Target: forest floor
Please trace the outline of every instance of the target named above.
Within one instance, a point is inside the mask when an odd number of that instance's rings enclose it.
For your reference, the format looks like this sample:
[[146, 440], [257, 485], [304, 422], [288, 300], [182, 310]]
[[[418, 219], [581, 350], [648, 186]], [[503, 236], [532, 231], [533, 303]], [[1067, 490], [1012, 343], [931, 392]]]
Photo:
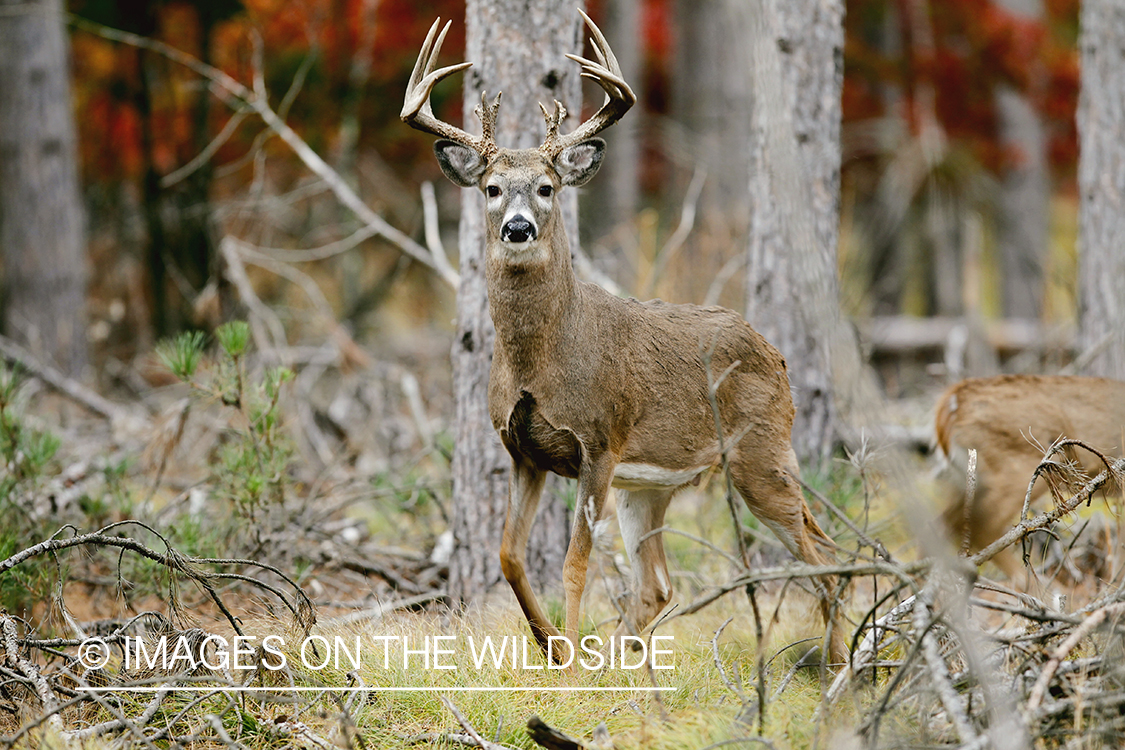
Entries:
[[[158, 387], [132, 379], [135, 402], [98, 414], [88, 392], [48, 386], [32, 372], [0, 371], [0, 638], [0, 747], [500, 747], [611, 748], [1037, 746], [1113, 747], [1125, 736], [1119, 619], [1125, 612], [1117, 522], [1084, 501], [1108, 479], [1076, 478], [1066, 522], [1031, 538], [1029, 562], [1038, 579], [1025, 594], [975, 574], [954, 559], [924, 558], [905, 518], [916, 504], [860, 454], [809, 480], [810, 505], [838, 546], [836, 572], [851, 584], [838, 596], [855, 660], [849, 668], [821, 664], [823, 627], [810, 592], [816, 568], [796, 564], [748, 513], [739, 518], [749, 565], [740, 561], [720, 474], [675, 499], [665, 536], [676, 596], [641, 648], [595, 642], [566, 669], [554, 669], [539, 652], [505, 584], [468, 611], [452, 610], [446, 591], [449, 439], [426, 418], [418, 384], [393, 367], [374, 385], [340, 374], [328, 391], [304, 392], [297, 374], [254, 366], [234, 329], [219, 347], [166, 346], [162, 360], [180, 376]], [[608, 639], [616, 624], [615, 601], [627, 590], [628, 566], [612, 521], [601, 529], [584, 606], [583, 634]], [[561, 619], [561, 596], [545, 593], [550, 616]], [[904, 471], [923, 477], [930, 469], [918, 459]]]

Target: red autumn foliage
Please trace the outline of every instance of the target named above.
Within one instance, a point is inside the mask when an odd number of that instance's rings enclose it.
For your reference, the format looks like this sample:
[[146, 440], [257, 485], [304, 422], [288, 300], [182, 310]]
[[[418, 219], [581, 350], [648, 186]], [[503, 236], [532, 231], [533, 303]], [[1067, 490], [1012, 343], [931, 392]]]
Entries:
[[[1022, 156], [1006, 150], [999, 139], [995, 93], [1005, 87], [1024, 93], [1043, 116], [1049, 134], [1050, 163], [1065, 175], [1073, 172], [1078, 149], [1074, 121], [1078, 89], [1077, 53], [1075, 47], [1078, 0], [1050, 0], [1041, 20], [1015, 15], [993, 0], [849, 0], [846, 19], [844, 123], [891, 115], [903, 116], [916, 130], [915, 107], [923, 87], [933, 87], [937, 119], [950, 139], [967, 146], [981, 164], [997, 173]], [[933, 41], [932, 51], [923, 39], [914, 39], [919, 15]], [[901, 107], [901, 112], [887, 111], [892, 107]]]
[[[1072, 173], [1078, 150], [1074, 118], [1078, 89], [1076, 40], [1078, 0], [1047, 0], [1041, 21], [1017, 17], [993, 0], [932, 0], [922, 3], [934, 42], [932, 51], [918, 45], [907, 20], [911, 0], [847, 0], [843, 110], [845, 123], [886, 116], [903, 116], [912, 126], [919, 87], [932, 86], [937, 118], [950, 139], [964, 144], [985, 167], [998, 172], [1021, 155], [1005, 151], [998, 136], [995, 92], [1007, 86], [1027, 94], [1043, 116], [1049, 133], [1051, 163], [1063, 173]], [[370, 63], [360, 103], [361, 147], [370, 147], [408, 172], [431, 169], [427, 147], [397, 123], [398, 101], [422, 36], [437, 14], [454, 20], [444, 51], [450, 62], [461, 59], [464, 43], [463, 0], [441, 0], [420, 6], [411, 0], [246, 0], [238, 7], [227, 0], [143, 4], [143, 19], [131, 14], [127, 2], [116, 5], [118, 16], [153, 36], [194, 55], [205, 55], [213, 65], [247, 84], [252, 77], [252, 36], [260, 36], [271, 102], [279, 102], [306, 56], [314, 57], [305, 86], [288, 114], [292, 124], [318, 151], [330, 151], [335, 144], [345, 101], [354, 96], [353, 65], [366, 54]], [[75, 89], [86, 182], [138, 180], [149, 165], [163, 175], [187, 162], [229, 120], [230, 109], [214, 102], [206, 114], [206, 133], [198, 133], [200, 83], [192, 73], [156, 57], [79, 31], [73, 34]], [[675, 7], [672, 0], [638, 0], [644, 72], [638, 87], [648, 111], [666, 113], [675, 53]], [[217, 155], [218, 163], [236, 159], [248, 150], [261, 125], [246, 122]], [[460, 116], [460, 96], [452, 83], [435, 92], [435, 104], [454, 120]], [[591, 0], [589, 9], [597, 16], [607, 0]], [[73, 0], [72, 9], [81, 15], [87, 9], [83, 0]]]

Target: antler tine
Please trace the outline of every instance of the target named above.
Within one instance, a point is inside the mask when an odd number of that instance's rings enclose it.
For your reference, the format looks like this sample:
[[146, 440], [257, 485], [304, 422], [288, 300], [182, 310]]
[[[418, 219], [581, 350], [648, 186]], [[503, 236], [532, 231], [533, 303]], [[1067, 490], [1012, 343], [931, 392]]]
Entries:
[[[429, 29], [418, 58], [413, 69], [408, 87], [408, 91], [416, 88], [423, 78], [432, 71], [433, 64], [436, 58], [432, 53], [435, 37], [441, 21], [439, 16]], [[441, 33], [441, 38], [437, 43], [439, 51], [451, 22], [447, 22]]]
[[540, 102], [539, 106], [546, 122], [546, 133], [543, 143], [540, 148], [542, 152], [553, 155], [561, 151], [561, 147], [557, 147], [560, 125], [567, 115], [567, 111], [560, 101], [554, 100], [554, 112], [549, 111], [547, 107]]
[[[557, 131], [561, 116], [554, 123], [543, 107], [548, 127], [547, 136], [540, 150], [552, 159], [564, 149], [588, 139], [612, 125], [628, 111], [636, 101], [636, 96], [624, 79], [619, 64], [602, 32], [586, 13], [578, 10], [592, 34], [591, 40], [598, 62], [591, 61], [576, 55], [569, 54], [565, 56], [580, 65], [582, 77], [596, 82], [606, 93], [605, 101], [597, 113], [571, 133], [566, 135], [559, 135]], [[558, 105], [556, 115], [562, 106]]]
[[495, 121], [499, 104], [499, 95], [491, 106], [486, 105], [482, 93], [482, 107], [477, 107], [477, 113], [482, 122], [482, 136], [478, 138], [457, 127], [435, 118], [430, 103], [430, 95], [435, 85], [442, 80], [471, 66], [472, 62], [464, 62], [435, 70], [440, 51], [451, 23], [447, 22], [438, 34], [441, 21], [439, 17], [430, 28], [415, 65], [406, 92], [400, 117], [405, 123], [418, 130], [451, 140], [474, 149], [487, 158], [497, 150], [494, 138]]
[[488, 102], [486, 92], [482, 90], [480, 104], [475, 107], [474, 111], [482, 125], [481, 146], [478, 150], [486, 161], [493, 156], [498, 149], [495, 139], [495, 133], [502, 92], [498, 92], [492, 103]]
[[604, 35], [588, 15], [583, 10], [579, 9], [580, 13], [589, 27], [593, 35], [590, 40], [596, 55], [601, 65], [620, 76], [621, 72], [619, 64], [611, 49], [609, 44]]

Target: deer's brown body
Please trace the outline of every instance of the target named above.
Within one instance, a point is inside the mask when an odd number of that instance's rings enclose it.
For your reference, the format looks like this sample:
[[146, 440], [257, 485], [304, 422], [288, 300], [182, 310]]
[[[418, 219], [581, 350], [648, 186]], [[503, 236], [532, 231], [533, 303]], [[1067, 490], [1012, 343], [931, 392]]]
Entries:
[[[939, 400], [935, 418], [935, 438], [940, 451], [959, 465], [964, 463], [962, 453], [968, 449], [977, 450], [978, 488], [972, 506], [966, 513], [964, 492], [959, 492], [943, 516], [954, 542], [959, 544], [968, 530], [971, 551], [979, 550], [998, 538], [1016, 521], [1033, 474], [1043, 455], [1043, 449], [1060, 437], [1078, 439], [1112, 455], [1121, 455], [1125, 426], [1125, 383], [1101, 378], [1056, 376], [1005, 375], [995, 377], [966, 379], [950, 387]], [[1103, 468], [1089, 453], [1078, 448], [1071, 457], [1095, 474]], [[996, 558], [999, 565], [1011, 578], [1019, 575], [1018, 563], [1010, 556]], [[1046, 482], [1038, 481], [1033, 499], [1047, 490]]]
[[[815, 565], [826, 562], [813, 540], [825, 536], [808, 510], [795, 478], [799, 471], [790, 441], [794, 410], [783, 357], [735, 313], [724, 309], [620, 299], [575, 277], [556, 193], [565, 186], [583, 185], [597, 171], [606, 144], [592, 135], [618, 119], [635, 101], [603, 37], [588, 18], [600, 63], [574, 58], [608, 94], [601, 110], [573, 133], [561, 136], [557, 129], [566, 111], [556, 102], [554, 114], [547, 113], [547, 137], [540, 149], [499, 149], [491, 139], [498, 101], [477, 108], [485, 133], [478, 139], [431, 117], [427, 98], [433, 84], [466, 64], [431, 72], [442, 37], [434, 43], [435, 23], [417, 64], [402, 117], [413, 126], [449, 138], [434, 145], [442, 169], [457, 185], [480, 188], [486, 195], [486, 270], [490, 312], [496, 331], [489, 387], [490, 416], [513, 460], [509, 505], [501, 548], [501, 566], [541, 646], [559, 633], [542, 611], [525, 573], [526, 547], [547, 471], [578, 479], [575, 525], [563, 569], [567, 636], [574, 642], [592, 542], [592, 525], [599, 518], [611, 485], [618, 489], [618, 521], [634, 573], [632, 596], [619, 632], [640, 631], [670, 602], [672, 590], [659, 529], [672, 494], [721, 461], [721, 448], [710, 398], [709, 376], [719, 384], [716, 397], [733, 483], [750, 508], [798, 558]], [[818, 583], [825, 622], [831, 619], [833, 578], [825, 575]], [[834, 662], [847, 658], [842, 631], [836, 619], [830, 646]]]
[[619, 463], [657, 466], [669, 472], [692, 472], [687, 480], [719, 461], [717, 432], [710, 404], [705, 359], [714, 343], [710, 366], [714, 379], [738, 361], [717, 392], [722, 423], [728, 436], [750, 427], [746, 444], [771, 442], [780, 435], [784, 445], [794, 416], [783, 357], [736, 314], [726, 309], [620, 299], [592, 284], [575, 280], [564, 238], [547, 262], [530, 267], [497, 260], [488, 262], [490, 307], [497, 333], [489, 387], [490, 417], [510, 449], [518, 449], [541, 469], [574, 478], [583, 458], [611, 452]]

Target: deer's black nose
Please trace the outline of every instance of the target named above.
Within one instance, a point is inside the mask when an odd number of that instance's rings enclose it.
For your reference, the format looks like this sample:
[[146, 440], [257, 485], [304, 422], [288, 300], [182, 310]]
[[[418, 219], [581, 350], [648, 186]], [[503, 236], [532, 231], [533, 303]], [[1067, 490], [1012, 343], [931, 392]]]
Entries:
[[520, 243], [535, 239], [537, 233], [534, 225], [523, 216], [518, 214], [503, 226], [502, 233], [502, 240], [514, 243]]

